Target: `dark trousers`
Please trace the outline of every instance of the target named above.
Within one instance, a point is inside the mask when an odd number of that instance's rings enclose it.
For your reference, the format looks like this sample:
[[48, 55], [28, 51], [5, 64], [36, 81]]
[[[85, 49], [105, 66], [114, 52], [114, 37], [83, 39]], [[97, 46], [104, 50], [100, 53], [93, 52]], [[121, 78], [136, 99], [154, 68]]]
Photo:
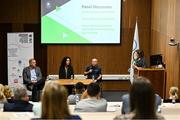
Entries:
[[101, 95], [101, 97], [103, 97], [103, 93], [102, 86], [102, 80], [95, 81], [97, 82], [95, 83], [99, 84]]
[[38, 85], [33, 85], [32, 91], [32, 95], [31, 99], [33, 102], [37, 102], [40, 101], [40, 92], [41, 88], [40, 90]]
[[36, 82], [38, 83], [26, 85], [28, 90], [31, 91], [32, 91], [32, 95], [31, 99], [33, 102], [37, 102], [40, 101], [40, 92], [43, 88], [45, 83], [45, 79], [42, 79], [38, 81]]

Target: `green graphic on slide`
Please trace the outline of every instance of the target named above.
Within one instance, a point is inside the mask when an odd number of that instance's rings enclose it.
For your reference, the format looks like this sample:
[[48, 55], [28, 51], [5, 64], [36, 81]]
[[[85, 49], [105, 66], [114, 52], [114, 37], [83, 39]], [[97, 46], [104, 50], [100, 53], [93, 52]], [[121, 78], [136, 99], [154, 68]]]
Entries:
[[42, 43], [52, 43], [53, 40], [53, 43], [90, 43], [90, 41], [74, 32], [61, 24], [57, 22], [51, 18], [47, 16], [43, 16], [42, 19], [42, 32], [41, 30], [42, 34], [41, 35]]

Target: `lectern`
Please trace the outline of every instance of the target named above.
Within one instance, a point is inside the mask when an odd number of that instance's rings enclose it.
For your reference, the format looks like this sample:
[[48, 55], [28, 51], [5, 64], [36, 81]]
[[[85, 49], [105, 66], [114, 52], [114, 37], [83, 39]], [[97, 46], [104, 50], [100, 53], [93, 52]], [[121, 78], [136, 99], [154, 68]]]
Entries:
[[159, 94], [163, 99], [165, 96], [165, 92], [166, 78], [166, 74], [165, 69], [151, 68], [144, 68], [146, 69], [141, 68], [140, 69], [136, 69], [135, 71], [135, 75], [140, 76], [142, 76], [148, 78], [151, 82], [156, 93]]

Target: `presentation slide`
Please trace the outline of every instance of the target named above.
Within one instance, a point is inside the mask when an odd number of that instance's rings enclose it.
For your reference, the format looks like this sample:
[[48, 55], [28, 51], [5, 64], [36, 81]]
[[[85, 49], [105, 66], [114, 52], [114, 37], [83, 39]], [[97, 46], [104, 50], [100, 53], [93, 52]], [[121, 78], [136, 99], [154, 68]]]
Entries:
[[52, 44], [118, 44], [120, 43], [121, 33], [121, 0], [41, 0], [41, 43]]

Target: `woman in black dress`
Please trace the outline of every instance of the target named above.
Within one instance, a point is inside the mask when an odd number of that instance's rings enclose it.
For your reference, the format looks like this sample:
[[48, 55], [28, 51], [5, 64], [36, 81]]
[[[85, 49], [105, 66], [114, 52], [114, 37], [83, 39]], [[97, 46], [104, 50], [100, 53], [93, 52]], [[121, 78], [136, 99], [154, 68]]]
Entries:
[[67, 57], [64, 57], [61, 63], [59, 70], [59, 79], [73, 79], [74, 77], [74, 73], [73, 68], [71, 64], [71, 58], [66, 56]]

